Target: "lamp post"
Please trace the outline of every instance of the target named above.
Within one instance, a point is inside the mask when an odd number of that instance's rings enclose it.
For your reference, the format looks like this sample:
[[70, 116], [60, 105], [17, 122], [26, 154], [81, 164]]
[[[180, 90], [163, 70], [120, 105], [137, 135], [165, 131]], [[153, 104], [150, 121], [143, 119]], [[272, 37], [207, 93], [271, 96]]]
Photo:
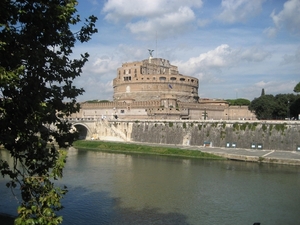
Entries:
[[205, 107], [204, 116], [204, 120], [206, 120], [207, 116], [206, 108]]
[[287, 117], [289, 121], [290, 119], [290, 112], [289, 107], [290, 101], [288, 99], [287, 112]]

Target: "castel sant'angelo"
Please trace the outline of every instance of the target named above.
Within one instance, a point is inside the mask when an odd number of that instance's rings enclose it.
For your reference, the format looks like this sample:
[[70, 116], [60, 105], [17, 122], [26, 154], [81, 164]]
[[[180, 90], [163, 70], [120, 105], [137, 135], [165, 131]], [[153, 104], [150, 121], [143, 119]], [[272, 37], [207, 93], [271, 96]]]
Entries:
[[71, 117], [80, 118], [91, 118], [95, 119], [102, 118], [112, 119], [137, 120], [141, 119], [145, 120], [233, 120], [244, 119], [251, 120], [255, 119], [255, 115], [249, 111], [247, 106], [230, 106], [225, 100], [209, 99], [201, 99], [198, 95], [199, 81], [197, 78], [180, 74], [177, 66], [173, 65], [166, 59], [152, 57], [152, 53], [150, 50], [150, 58], [140, 61], [123, 63], [121, 67], [117, 69], [117, 74], [113, 81], [113, 85], [114, 93], [112, 102], [107, 102], [89, 103], [87, 102], [81, 103], [81, 111]]

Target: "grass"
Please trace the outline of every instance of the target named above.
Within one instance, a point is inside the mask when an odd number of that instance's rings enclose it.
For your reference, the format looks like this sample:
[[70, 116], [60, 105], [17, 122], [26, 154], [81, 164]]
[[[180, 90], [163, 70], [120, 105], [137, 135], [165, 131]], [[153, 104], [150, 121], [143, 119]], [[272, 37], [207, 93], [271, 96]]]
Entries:
[[82, 148], [101, 151], [119, 153], [132, 153], [151, 154], [167, 156], [172, 156], [188, 158], [214, 159], [224, 159], [223, 157], [217, 156], [209, 153], [205, 153], [197, 150], [184, 150], [179, 148], [173, 147], [167, 147], [153, 146], [143, 145], [128, 143], [113, 142], [95, 141], [91, 141], [82, 140], [74, 142], [73, 146], [78, 148]]

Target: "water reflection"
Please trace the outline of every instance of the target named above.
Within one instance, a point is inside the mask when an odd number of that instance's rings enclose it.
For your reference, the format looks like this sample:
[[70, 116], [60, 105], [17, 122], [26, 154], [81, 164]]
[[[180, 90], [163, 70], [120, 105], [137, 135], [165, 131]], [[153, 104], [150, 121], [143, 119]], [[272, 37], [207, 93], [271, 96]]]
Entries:
[[[298, 212], [300, 205], [298, 188], [300, 187], [299, 167], [229, 161], [215, 161], [155, 156], [116, 154], [92, 151], [79, 150], [70, 152], [64, 174], [64, 179], [59, 183], [68, 185], [69, 191], [63, 202], [65, 209], [61, 212], [64, 216], [65, 224], [252, 224], [258, 221], [263, 225], [268, 224], [296, 224], [300, 219]], [[5, 204], [0, 203], [0, 212], [6, 211]]]

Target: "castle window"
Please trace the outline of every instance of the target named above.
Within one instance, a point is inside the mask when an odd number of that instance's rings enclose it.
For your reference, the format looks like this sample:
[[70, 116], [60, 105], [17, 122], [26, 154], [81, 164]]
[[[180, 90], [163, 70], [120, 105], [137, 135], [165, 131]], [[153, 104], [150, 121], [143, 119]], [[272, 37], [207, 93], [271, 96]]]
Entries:
[[124, 113], [126, 111], [124, 110], [120, 110], [120, 113]]
[[194, 82], [194, 79], [191, 79], [191, 82]]
[[160, 82], [161, 81], [165, 81], [166, 79], [166, 77], [159, 77]]
[[129, 74], [131, 74], [131, 69], [129, 69]]
[[171, 77], [170, 80], [175, 81], [176, 79], [176, 77]]
[[126, 76], [125, 78], [124, 76], [124, 81], [131, 81], [131, 76]]
[[185, 78], [180, 78], [180, 81], [185, 81]]

